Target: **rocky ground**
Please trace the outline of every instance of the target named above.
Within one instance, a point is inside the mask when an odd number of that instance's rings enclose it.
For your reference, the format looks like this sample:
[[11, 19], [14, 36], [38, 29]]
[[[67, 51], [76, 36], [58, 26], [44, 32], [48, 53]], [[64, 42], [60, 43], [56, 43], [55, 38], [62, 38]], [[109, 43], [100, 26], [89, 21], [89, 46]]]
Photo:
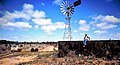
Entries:
[[119, 65], [118, 61], [117, 60], [107, 61], [103, 60], [99, 58], [95, 58], [88, 56], [90, 57], [85, 56], [77, 57], [79, 56], [74, 57], [76, 56], [72, 57], [68, 57], [60, 58], [51, 57], [47, 58], [43, 57], [45, 58], [41, 57], [38, 56], [38, 57], [33, 60], [35, 61], [33, 61], [22, 63], [19, 64], [23, 65], [21, 64], [26, 65]]
[[58, 58], [57, 55], [57, 51], [54, 51], [53, 48], [55, 47], [51, 46], [47, 46], [47, 47], [41, 50], [42, 51], [34, 52], [26, 51], [18, 52], [14, 52], [10, 53], [0, 54], [0, 65], [119, 65], [120, 60], [119, 62], [119, 60], [109, 60], [111, 61], [107, 60], [103, 60], [102, 58], [96, 58], [93, 56], [84, 56], [82, 55], [78, 56], [72, 55], [74, 56], [67, 56], [62, 58]]

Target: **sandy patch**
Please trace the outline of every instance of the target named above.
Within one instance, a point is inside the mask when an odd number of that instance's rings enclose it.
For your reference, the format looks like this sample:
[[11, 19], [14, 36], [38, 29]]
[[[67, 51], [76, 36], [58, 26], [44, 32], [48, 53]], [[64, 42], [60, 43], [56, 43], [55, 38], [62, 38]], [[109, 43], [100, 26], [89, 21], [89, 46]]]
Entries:
[[18, 56], [9, 58], [5, 58], [0, 60], [0, 65], [14, 65], [19, 63], [26, 62], [33, 61], [34, 59], [37, 55], [33, 55], [29, 56]]
[[54, 46], [49, 46], [45, 47], [46, 48], [39, 50], [42, 51], [54, 51]]

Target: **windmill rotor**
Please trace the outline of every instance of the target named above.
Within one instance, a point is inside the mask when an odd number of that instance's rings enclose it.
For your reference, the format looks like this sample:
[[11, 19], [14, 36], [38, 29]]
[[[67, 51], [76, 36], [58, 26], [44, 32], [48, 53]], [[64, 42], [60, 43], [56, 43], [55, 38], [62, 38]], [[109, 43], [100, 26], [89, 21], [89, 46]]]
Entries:
[[74, 7], [73, 4], [69, 3], [71, 2], [66, 1], [64, 2], [62, 2], [61, 6], [60, 4], [60, 9], [63, 14], [67, 16], [71, 16], [72, 15], [74, 11]]

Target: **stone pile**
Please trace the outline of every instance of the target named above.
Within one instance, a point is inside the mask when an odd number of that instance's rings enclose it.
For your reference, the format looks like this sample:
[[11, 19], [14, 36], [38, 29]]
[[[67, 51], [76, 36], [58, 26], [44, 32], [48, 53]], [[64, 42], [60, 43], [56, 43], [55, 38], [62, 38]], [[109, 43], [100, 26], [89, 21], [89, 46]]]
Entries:
[[58, 57], [63, 57], [68, 56], [71, 51], [73, 51], [75, 54], [76, 55], [82, 54], [86, 56], [95, 56], [97, 58], [103, 58], [107, 60], [117, 59], [120, 60], [120, 40], [100, 40], [96, 41], [89, 41], [88, 43], [84, 48], [83, 45], [83, 41], [59, 41], [59, 46], [58, 44], [59, 47], [58, 48], [59, 50]]

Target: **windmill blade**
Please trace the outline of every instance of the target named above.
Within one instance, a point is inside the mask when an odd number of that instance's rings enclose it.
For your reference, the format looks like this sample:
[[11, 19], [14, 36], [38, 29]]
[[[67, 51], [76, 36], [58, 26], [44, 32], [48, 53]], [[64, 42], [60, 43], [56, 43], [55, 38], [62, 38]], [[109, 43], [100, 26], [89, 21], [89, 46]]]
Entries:
[[70, 12], [73, 14], [73, 11]]
[[64, 6], [64, 2], [62, 2], [60, 6]]
[[64, 10], [65, 9], [61, 7], [60, 10]]
[[64, 7], [64, 5], [60, 5], [60, 7]]
[[71, 7], [72, 9], [73, 5], [71, 3], [69, 7]]
[[63, 5], [66, 5], [65, 1], [64, 3], [63, 1]]
[[64, 2], [67, 4], [65, 5], [68, 5], [68, 1]]
[[66, 11], [64, 10], [60, 12], [62, 12], [62, 13]]
[[64, 11], [63, 14], [66, 15], [66, 11]]

